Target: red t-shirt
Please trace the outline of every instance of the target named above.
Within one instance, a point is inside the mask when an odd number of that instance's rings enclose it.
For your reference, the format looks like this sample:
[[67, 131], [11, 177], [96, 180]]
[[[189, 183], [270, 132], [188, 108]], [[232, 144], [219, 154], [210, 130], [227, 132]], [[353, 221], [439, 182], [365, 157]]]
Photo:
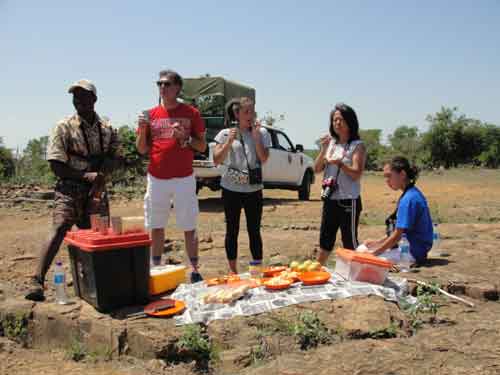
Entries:
[[148, 168], [148, 172], [156, 178], [165, 179], [190, 176], [193, 172], [192, 164], [194, 155], [194, 151], [190, 146], [182, 147], [178, 140], [173, 137], [173, 131], [172, 127], [176, 122], [183, 126], [186, 133], [192, 136], [196, 135], [200, 136], [205, 130], [205, 126], [198, 110], [191, 106], [179, 102], [179, 105], [173, 109], [168, 110], [160, 105], [148, 111], [151, 125], [152, 146], [150, 152], [150, 162]]

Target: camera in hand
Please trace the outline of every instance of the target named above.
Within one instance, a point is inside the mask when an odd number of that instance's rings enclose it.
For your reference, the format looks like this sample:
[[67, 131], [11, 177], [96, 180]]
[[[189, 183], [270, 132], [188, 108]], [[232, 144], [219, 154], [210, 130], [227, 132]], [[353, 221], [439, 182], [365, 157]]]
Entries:
[[332, 177], [328, 177], [323, 180], [322, 185], [321, 199], [324, 201], [328, 200], [336, 189], [337, 188], [336, 179]]

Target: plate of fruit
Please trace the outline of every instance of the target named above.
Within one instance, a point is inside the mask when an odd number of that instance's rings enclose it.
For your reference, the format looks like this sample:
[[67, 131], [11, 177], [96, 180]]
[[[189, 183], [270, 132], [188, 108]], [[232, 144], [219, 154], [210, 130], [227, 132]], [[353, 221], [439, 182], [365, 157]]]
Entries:
[[285, 266], [269, 266], [271, 267], [264, 268], [262, 272], [264, 277], [273, 277], [278, 275], [284, 271], [285, 271], [287, 267]]
[[227, 284], [231, 284], [240, 281], [240, 277], [239, 276], [235, 274], [230, 274], [232, 275], [222, 276], [205, 280], [205, 284], [208, 286], [213, 286]]
[[289, 268], [287, 268], [287, 269], [283, 271], [278, 275], [282, 278], [291, 280], [294, 282], [299, 281], [299, 273], [295, 271], [293, 271]]
[[307, 271], [309, 272], [304, 272], [299, 275], [299, 279], [302, 281], [303, 285], [314, 285], [325, 284], [331, 278], [331, 274], [329, 272], [323, 271]]
[[290, 268], [291, 270], [299, 273], [316, 271], [320, 271], [323, 269], [322, 268], [321, 264], [317, 261], [309, 260], [303, 261], [305, 262], [294, 261], [290, 263]]
[[267, 289], [274, 290], [280, 290], [289, 288], [292, 285], [293, 281], [289, 279], [283, 278], [281, 276], [277, 276], [272, 278], [265, 282], [264, 281], [264, 285]]

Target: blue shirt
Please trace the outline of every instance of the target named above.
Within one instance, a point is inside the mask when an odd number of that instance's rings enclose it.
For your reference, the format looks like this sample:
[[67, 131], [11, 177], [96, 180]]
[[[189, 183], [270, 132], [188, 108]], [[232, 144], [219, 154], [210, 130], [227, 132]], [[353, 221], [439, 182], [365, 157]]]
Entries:
[[432, 247], [433, 239], [433, 227], [430, 212], [425, 198], [421, 191], [415, 187], [410, 187], [400, 200], [398, 206], [396, 228], [405, 230], [410, 246], [410, 252], [419, 264], [427, 259], [427, 254]]

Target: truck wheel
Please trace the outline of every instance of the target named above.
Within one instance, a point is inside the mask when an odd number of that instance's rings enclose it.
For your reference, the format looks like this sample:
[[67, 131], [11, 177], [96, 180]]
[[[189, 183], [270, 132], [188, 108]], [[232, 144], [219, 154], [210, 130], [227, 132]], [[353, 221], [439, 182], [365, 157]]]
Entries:
[[310, 172], [306, 172], [303, 178], [302, 183], [298, 191], [298, 196], [299, 200], [301, 200], [305, 201], [310, 199], [311, 181], [311, 176]]

